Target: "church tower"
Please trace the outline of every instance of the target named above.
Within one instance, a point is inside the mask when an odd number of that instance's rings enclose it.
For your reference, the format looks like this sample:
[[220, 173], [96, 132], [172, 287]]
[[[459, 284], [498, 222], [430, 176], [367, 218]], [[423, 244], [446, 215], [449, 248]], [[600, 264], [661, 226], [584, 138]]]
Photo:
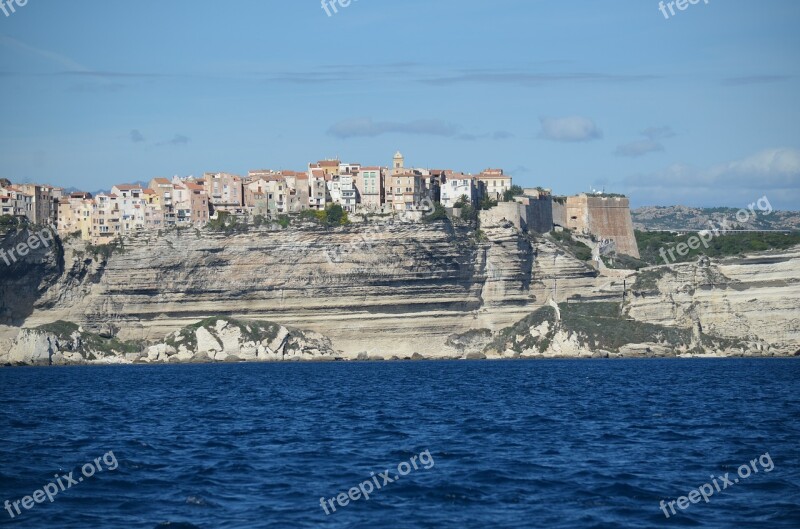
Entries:
[[399, 174], [405, 172], [404, 165], [404, 157], [399, 151], [393, 156], [392, 174]]

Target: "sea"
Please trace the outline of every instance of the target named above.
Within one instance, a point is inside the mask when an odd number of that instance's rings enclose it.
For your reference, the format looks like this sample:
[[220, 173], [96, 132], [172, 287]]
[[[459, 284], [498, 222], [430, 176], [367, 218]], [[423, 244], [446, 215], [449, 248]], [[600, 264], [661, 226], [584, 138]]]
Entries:
[[800, 359], [753, 359], [687, 359], [456, 361], [96, 366], [0, 369], [0, 526], [27, 528], [390, 528], [800, 528]]

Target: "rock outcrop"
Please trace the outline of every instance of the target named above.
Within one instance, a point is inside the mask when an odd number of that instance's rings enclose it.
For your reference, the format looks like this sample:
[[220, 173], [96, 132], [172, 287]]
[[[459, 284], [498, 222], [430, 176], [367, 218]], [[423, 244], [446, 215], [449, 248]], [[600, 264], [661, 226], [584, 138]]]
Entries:
[[327, 338], [316, 333], [290, 329], [270, 322], [242, 321], [220, 318], [210, 318], [171, 334], [158, 344], [149, 345], [139, 342], [125, 342], [86, 331], [75, 324], [60, 322], [33, 329], [23, 329], [6, 352], [0, 352], [0, 365], [128, 364], [132, 363], [274, 361], [311, 360], [335, 359], [336, 354]]
[[[43, 254], [16, 270], [0, 288], [0, 356], [41, 363], [73, 351], [60, 345], [44, 354], [43, 338], [31, 330], [60, 321], [74, 322], [84, 336], [93, 335], [141, 345], [141, 351], [125, 351], [113, 356], [130, 360], [135, 353], [154, 361], [224, 360], [229, 357], [251, 360], [276, 359], [281, 344], [250, 339], [249, 331], [232, 321], [279, 322], [287, 329], [305, 328], [319, 347], [293, 346], [291, 330], [282, 356], [325, 358], [433, 358], [530, 355], [588, 356], [598, 354], [648, 355], [665, 349], [677, 354], [792, 354], [800, 348], [800, 249], [711, 262], [705, 261], [633, 271], [610, 270], [591, 261], [580, 261], [549, 235], [529, 235], [502, 221], [476, 229], [457, 222], [414, 223], [375, 216], [366, 223], [330, 229], [294, 221], [290, 228], [267, 227], [231, 234], [196, 229], [133, 236], [116, 248], [88, 248], [79, 240], [69, 239], [53, 255]], [[619, 319], [649, 325], [656, 337], [645, 336], [631, 328], [629, 342], [608, 344], [589, 340], [586, 331], [540, 322], [530, 327], [550, 341], [546, 349], [526, 338], [516, 347], [502, 334], [552, 301], [555, 307], [588, 305], [589, 318], [602, 317], [590, 308], [617, 304]], [[199, 325], [189, 337], [185, 329]], [[216, 321], [229, 322], [218, 330]]]

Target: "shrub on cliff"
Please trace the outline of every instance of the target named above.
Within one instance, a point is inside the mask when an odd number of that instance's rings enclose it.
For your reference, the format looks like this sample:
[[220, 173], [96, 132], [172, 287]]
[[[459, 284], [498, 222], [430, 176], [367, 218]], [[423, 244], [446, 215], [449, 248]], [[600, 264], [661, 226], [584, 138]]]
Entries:
[[338, 204], [334, 204], [327, 207], [325, 211], [326, 215], [325, 223], [329, 226], [341, 226], [349, 224], [349, 219], [346, 211]]
[[247, 225], [239, 222], [236, 216], [232, 215], [226, 211], [219, 211], [217, 214], [217, 218], [210, 219], [206, 225], [206, 229], [213, 231], [220, 231], [229, 234], [237, 232], [247, 232]]
[[565, 249], [574, 255], [578, 259], [584, 261], [589, 261], [592, 257], [592, 249], [587, 245], [574, 239], [571, 232], [567, 230], [550, 232], [550, 236], [556, 241]]
[[429, 223], [442, 220], [447, 220], [447, 213], [445, 208], [438, 202], [434, 202], [434, 208], [429, 214], [422, 217], [423, 222]]
[[[555, 333], [556, 323], [556, 313], [554, 308], [550, 306], [543, 306], [511, 326], [501, 330], [490, 344], [486, 346], [484, 352], [493, 350], [501, 353], [509, 349], [519, 353], [528, 350], [535, 349], [539, 352], [543, 352], [548, 349]], [[540, 326], [548, 321], [547, 330], [544, 335], [533, 335], [530, 330]]]
[[508, 190], [504, 192], [504, 201], [509, 202], [513, 200], [515, 196], [520, 196], [524, 194], [524, 190], [518, 185], [512, 185]]

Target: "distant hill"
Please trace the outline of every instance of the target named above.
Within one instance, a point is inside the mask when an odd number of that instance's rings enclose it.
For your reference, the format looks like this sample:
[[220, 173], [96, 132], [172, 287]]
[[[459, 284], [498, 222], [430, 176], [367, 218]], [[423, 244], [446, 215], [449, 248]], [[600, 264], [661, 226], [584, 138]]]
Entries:
[[[86, 189], [81, 189], [74, 187], [69, 187], [64, 189], [65, 194], [77, 192], [86, 192]], [[105, 194], [110, 194], [110, 188], [106, 189], [101, 189], [93, 191], [88, 191], [94, 196], [102, 193]], [[134, 182], [124, 182], [133, 185], [140, 185], [146, 188], [150, 181], [136, 181]]]
[[778, 230], [800, 230], [800, 212], [792, 211], [773, 211], [770, 215], [755, 209], [756, 215], [749, 213], [747, 222], [743, 223], [736, 220], [736, 215], [739, 210], [735, 208], [694, 208], [683, 206], [648, 206], [632, 210], [632, 218], [635, 230], [700, 230], [709, 228], [709, 221], [713, 222], [715, 227], [723, 220], [727, 220], [731, 229]]

